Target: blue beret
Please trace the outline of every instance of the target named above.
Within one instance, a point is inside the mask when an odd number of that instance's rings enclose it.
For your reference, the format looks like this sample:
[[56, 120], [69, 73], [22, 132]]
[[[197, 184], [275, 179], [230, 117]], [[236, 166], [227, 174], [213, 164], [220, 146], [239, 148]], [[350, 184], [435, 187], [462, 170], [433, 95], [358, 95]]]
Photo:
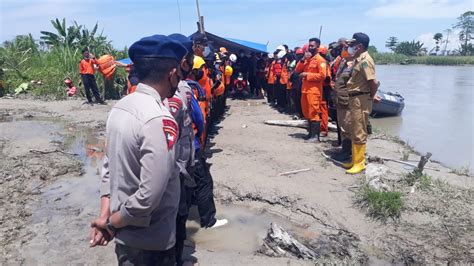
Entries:
[[186, 55], [187, 49], [183, 45], [176, 41], [164, 35], [154, 35], [152, 36], [145, 37], [136, 42], [130, 47], [128, 52], [130, 59], [134, 62], [139, 58], [170, 58], [179, 61]]
[[192, 52], [192, 48], [193, 44], [192, 40], [184, 35], [177, 33], [173, 33], [175, 34], [168, 35], [169, 38], [178, 42], [179, 43], [180, 43], [187, 49], [188, 53]]

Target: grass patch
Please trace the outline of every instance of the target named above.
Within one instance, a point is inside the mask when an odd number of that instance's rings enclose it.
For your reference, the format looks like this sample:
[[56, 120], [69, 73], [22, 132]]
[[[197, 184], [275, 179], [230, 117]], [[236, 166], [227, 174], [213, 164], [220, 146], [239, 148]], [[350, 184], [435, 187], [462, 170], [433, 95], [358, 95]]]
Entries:
[[416, 184], [417, 182], [419, 183], [421, 188], [424, 189], [429, 189], [432, 183], [432, 178], [428, 175], [419, 171], [415, 170], [411, 172], [410, 172], [406, 175], [404, 181], [408, 184], [406, 185], [412, 186]]
[[373, 53], [372, 56], [376, 64], [415, 64], [438, 65], [474, 65], [474, 56], [408, 56], [400, 54], [390, 53]]
[[371, 188], [367, 185], [364, 185], [359, 193], [359, 197], [358, 202], [360, 206], [367, 208], [368, 215], [376, 219], [385, 220], [389, 218], [395, 219], [400, 217], [401, 212], [403, 205], [402, 193], [397, 191], [377, 191]]

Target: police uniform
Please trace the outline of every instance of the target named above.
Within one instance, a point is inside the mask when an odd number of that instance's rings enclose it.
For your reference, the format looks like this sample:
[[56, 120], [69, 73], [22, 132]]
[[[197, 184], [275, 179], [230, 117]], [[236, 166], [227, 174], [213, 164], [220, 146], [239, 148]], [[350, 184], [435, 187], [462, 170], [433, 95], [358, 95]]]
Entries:
[[[344, 167], [349, 168], [345, 173], [353, 174], [361, 172], [365, 169], [365, 157], [366, 145], [368, 134], [368, 130], [369, 116], [372, 110], [373, 99], [371, 95], [371, 83], [376, 80], [375, 71], [375, 63], [367, 51], [363, 51], [354, 61], [351, 77], [347, 83], [347, 90], [349, 98], [348, 105], [350, 116], [350, 127], [352, 146], [352, 162], [344, 165]], [[360, 43], [368, 47], [369, 41], [369, 37], [363, 33], [355, 33], [352, 40], [349, 42], [355, 42]]]
[[[115, 235], [116, 243], [116, 253], [119, 264], [146, 264], [175, 265], [175, 249], [176, 219], [180, 194], [179, 168], [176, 163], [176, 144], [178, 140], [179, 129], [178, 124], [162, 101], [166, 96], [159, 94], [156, 89], [143, 83], [138, 83], [136, 92], [123, 98], [115, 104], [110, 113], [107, 122], [107, 137], [106, 156], [104, 161], [100, 191], [101, 196], [110, 197], [110, 213], [119, 212], [125, 226], [119, 229]], [[129, 50], [130, 57], [138, 69], [140, 62], [139, 58], [168, 58], [180, 61], [186, 53], [186, 48], [179, 43], [163, 35], [154, 35], [143, 38], [132, 45]]]

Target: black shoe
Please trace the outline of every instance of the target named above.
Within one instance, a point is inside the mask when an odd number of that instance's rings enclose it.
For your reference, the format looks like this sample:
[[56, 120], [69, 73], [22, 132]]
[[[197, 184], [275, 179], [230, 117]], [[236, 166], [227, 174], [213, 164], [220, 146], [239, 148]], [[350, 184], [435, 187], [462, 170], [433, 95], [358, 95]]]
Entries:
[[306, 140], [307, 140], [311, 138], [312, 136], [313, 138], [312, 129], [312, 123], [314, 123], [308, 120], [308, 124], [307, 129], [308, 134], [304, 137], [302, 138]]
[[310, 138], [309, 138], [304, 142], [309, 143], [319, 143], [320, 141], [320, 124], [319, 120], [318, 122], [313, 121], [311, 122], [310, 123]]

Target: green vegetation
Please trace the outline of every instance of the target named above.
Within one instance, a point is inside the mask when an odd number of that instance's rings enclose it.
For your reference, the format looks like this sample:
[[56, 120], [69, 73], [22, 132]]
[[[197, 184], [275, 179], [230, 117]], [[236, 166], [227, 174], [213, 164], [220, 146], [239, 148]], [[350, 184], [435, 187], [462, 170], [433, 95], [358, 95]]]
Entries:
[[407, 185], [412, 186], [416, 184], [417, 183], [421, 186], [419, 187], [426, 190], [430, 188], [432, 182], [432, 178], [428, 175], [417, 170], [408, 173], [405, 177], [404, 181], [405, 181]]
[[388, 218], [399, 218], [403, 205], [402, 193], [393, 191], [377, 191], [371, 188], [367, 185], [364, 185], [359, 193], [359, 197], [358, 202], [362, 207], [366, 207], [369, 215], [376, 219], [385, 220]]
[[[418, 41], [405, 41], [399, 42], [396, 36], [389, 37], [384, 46], [388, 48], [394, 53], [378, 53], [376, 49], [369, 49], [369, 53], [373, 56], [374, 60], [377, 64], [416, 64], [439, 65], [474, 65], [474, 45], [471, 40], [474, 40], [474, 11], [467, 11], [458, 17], [456, 22], [452, 28], [449, 28], [444, 31], [447, 34], [438, 33], [434, 34], [435, 46], [429, 49], [422, 43]], [[453, 28], [458, 33], [458, 37], [461, 43], [457, 49], [451, 50], [447, 50], [447, 46], [453, 36]]]
[[415, 64], [438, 65], [474, 65], [474, 56], [407, 56], [402, 54], [390, 53], [373, 53], [372, 56], [376, 64]]
[[[111, 54], [117, 58], [127, 57], [126, 51], [116, 51], [104, 35], [96, 35], [98, 24], [94, 26], [93, 30], [89, 31], [85, 26], [79, 25], [75, 22], [72, 26], [67, 27], [64, 19], [60, 21], [56, 19], [51, 21], [57, 33], [42, 31], [41, 41], [34, 40], [31, 34], [17, 36], [13, 40], [4, 42], [0, 49], [0, 69], [3, 70], [2, 85], [6, 93], [14, 93], [17, 88], [30, 92], [36, 96], [47, 96], [51, 98], [60, 99], [66, 97], [64, 79], [68, 77], [72, 79], [75, 86], [79, 88], [80, 79], [78, 66], [82, 56], [81, 50], [87, 46], [94, 55]], [[120, 68], [115, 76], [115, 83], [107, 89], [111, 91], [117, 91], [121, 84], [125, 84], [125, 71]], [[104, 82], [103, 78], [97, 76], [98, 86], [103, 89]], [[106, 95], [117, 95], [117, 93], [109, 92]], [[104, 95], [104, 90], [100, 93]]]

